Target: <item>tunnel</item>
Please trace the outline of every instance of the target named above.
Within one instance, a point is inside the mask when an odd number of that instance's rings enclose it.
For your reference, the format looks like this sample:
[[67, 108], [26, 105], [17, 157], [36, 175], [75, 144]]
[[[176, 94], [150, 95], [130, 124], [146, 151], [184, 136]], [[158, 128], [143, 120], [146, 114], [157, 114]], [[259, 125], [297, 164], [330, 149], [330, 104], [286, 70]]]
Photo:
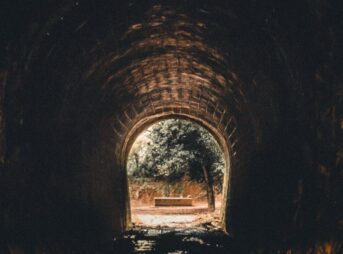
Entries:
[[222, 231], [229, 240], [253, 250], [263, 249], [262, 253], [275, 253], [278, 247], [285, 251], [295, 248], [318, 248], [322, 246], [336, 254], [342, 251], [343, 208], [342, 203], [343, 152], [342, 143], [343, 118], [342, 111], [342, 9], [337, 1], [254, 1], [218, 1], [196, 0], [175, 1], [55, 0], [37, 2], [5, 1], [0, 73], [0, 153], [1, 201], [0, 248], [6, 253], [68, 253], [66, 249], [81, 248], [83, 253], [95, 247], [121, 237], [130, 229], [130, 210], [126, 162], [130, 148], [138, 135], [149, 126], [164, 119], [177, 118], [193, 121], [208, 130], [218, 142], [227, 161], [223, 192]]

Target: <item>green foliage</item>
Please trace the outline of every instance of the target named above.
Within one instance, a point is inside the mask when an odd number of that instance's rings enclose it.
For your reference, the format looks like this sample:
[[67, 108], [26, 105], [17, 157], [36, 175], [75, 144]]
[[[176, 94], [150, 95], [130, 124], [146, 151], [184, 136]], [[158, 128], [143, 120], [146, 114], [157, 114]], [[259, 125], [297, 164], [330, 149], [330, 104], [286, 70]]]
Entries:
[[198, 125], [186, 120], [176, 119], [170, 119], [157, 123], [150, 127], [138, 137], [130, 152], [128, 160], [128, 173], [130, 178], [153, 178], [161, 180], [173, 181], [178, 180], [185, 176], [189, 177], [192, 180], [203, 181], [203, 172], [202, 167], [204, 166], [208, 168], [215, 184], [220, 184], [223, 176], [224, 166], [224, 162], [223, 155], [217, 143], [211, 134], [206, 130]]

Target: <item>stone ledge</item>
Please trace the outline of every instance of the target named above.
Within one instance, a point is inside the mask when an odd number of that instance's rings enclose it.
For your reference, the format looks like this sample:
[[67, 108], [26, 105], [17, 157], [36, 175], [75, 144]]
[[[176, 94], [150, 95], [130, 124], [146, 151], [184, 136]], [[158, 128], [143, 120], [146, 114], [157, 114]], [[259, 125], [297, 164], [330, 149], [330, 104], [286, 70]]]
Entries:
[[154, 197], [154, 202], [155, 206], [192, 206], [192, 198], [173, 197], [156, 197], [155, 199]]

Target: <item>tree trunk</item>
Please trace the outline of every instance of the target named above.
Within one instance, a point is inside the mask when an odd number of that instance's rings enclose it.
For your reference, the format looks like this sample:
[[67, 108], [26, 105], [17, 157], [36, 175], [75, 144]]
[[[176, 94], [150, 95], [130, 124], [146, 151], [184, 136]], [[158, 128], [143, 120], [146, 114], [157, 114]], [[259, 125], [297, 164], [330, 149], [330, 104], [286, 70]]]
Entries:
[[205, 166], [202, 166], [206, 185], [207, 191], [207, 193], [208, 207], [210, 211], [214, 211], [215, 209], [215, 201], [214, 190], [212, 178], [211, 178], [207, 169]]

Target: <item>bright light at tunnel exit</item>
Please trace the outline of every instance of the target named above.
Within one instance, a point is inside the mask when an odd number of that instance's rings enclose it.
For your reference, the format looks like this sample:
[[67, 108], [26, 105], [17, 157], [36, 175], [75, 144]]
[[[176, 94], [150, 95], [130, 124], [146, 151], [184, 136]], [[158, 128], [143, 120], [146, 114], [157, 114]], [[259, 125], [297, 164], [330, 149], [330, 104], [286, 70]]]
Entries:
[[139, 134], [132, 146], [127, 161], [127, 169], [130, 194], [132, 225], [154, 227], [158, 226], [177, 227], [192, 227], [208, 223], [216, 227], [220, 227], [220, 214], [222, 199], [223, 180], [225, 169], [225, 164], [223, 152], [215, 139], [206, 129], [191, 121], [180, 119], [168, 119], [153, 124]]

